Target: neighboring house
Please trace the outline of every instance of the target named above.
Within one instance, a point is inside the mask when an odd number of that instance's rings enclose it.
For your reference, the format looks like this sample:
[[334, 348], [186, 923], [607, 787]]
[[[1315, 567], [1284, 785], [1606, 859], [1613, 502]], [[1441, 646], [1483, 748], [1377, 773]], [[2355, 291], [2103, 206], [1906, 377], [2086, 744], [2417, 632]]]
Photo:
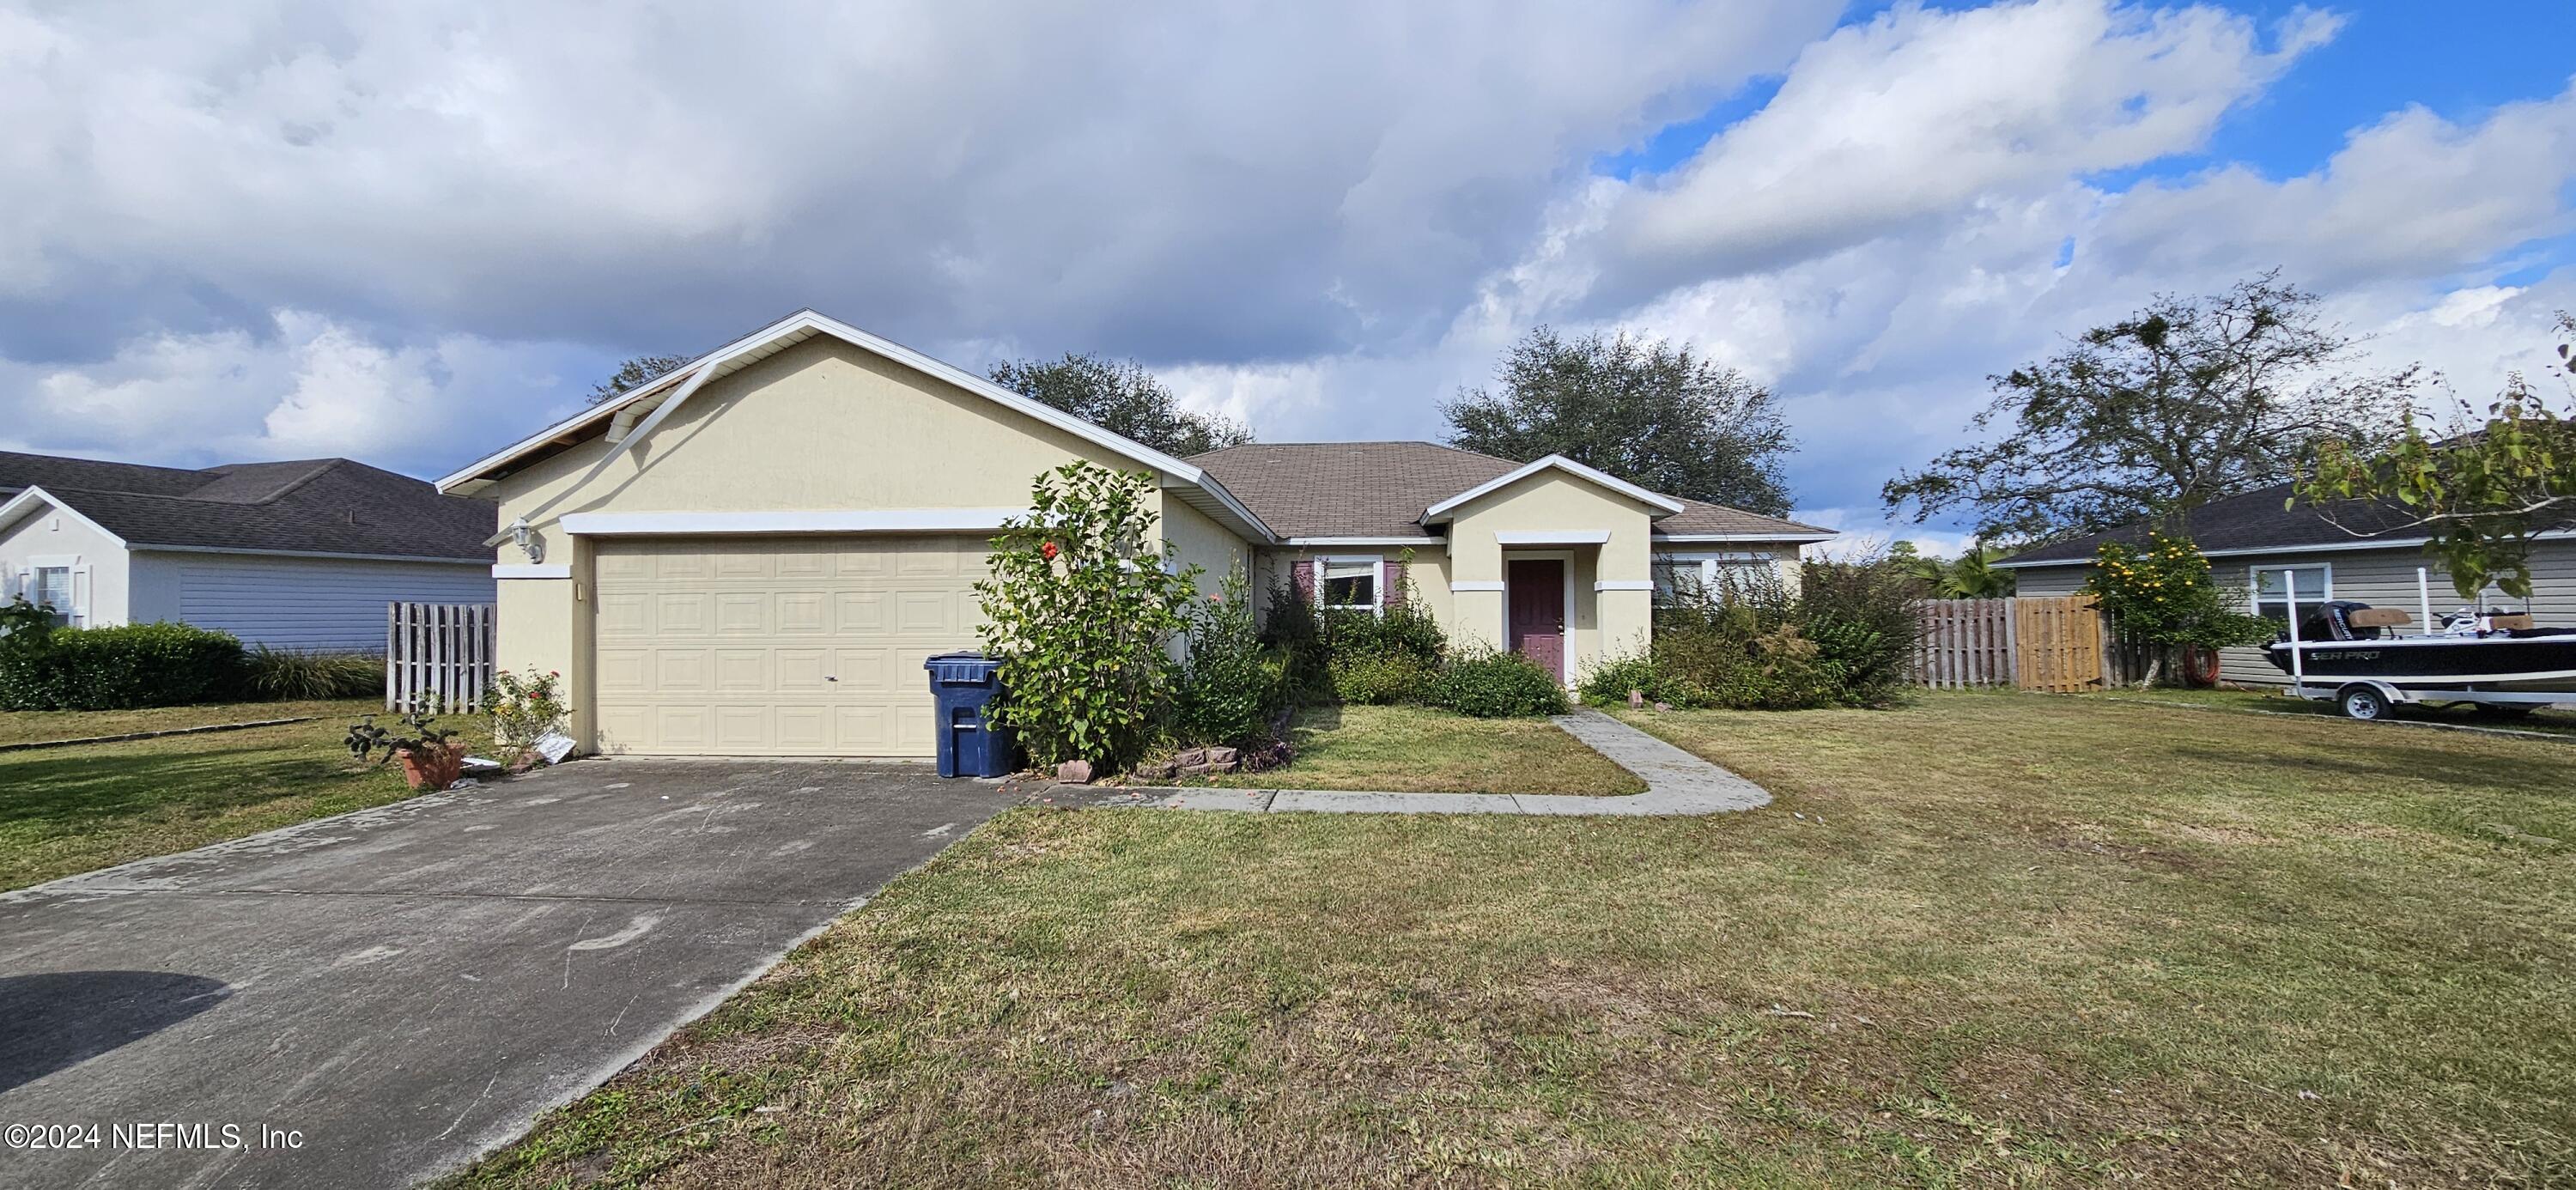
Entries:
[[936, 745], [923, 657], [975, 645], [982, 616], [973, 589], [1001, 521], [1024, 512], [1035, 477], [1075, 459], [1155, 475], [1161, 530], [1182, 564], [1202, 567], [1209, 590], [1239, 566], [1262, 584], [1294, 581], [1335, 607], [1380, 608], [1409, 586], [1458, 641], [1521, 648], [1572, 679], [1606, 655], [1645, 646], [1658, 574], [1735, 565], [1791, 566], [1801, 545], [1831, 536], [1813, 527], [1659, 495], [1558, 458], [1525, 465], [1421, 443], [1261, 445], [1176, 459], [848, 325], [804, 311], [539, 432], [439, 481], [441, 491], [489, 496], [499, 502], [500, 660], [564, 673], [577, 741], [588, 750], [681, 754], [926, 756]]
[[[2401, 513], [2362, 504], [2335, 510], [2340, 526], [2311, 504], [2291, 505], [2291, 485], [2284, 484], [2210, 502], [2186, 513], [2183, 529], [2210, 561], [2217, 583], [2242, 592], [2248, 609], [2286, 624], [2292, 594], [2303, 609], [2331, 597], [2403, 609], [2421, 621], [2427, 602], [2436, 619], [2464, 605], [2438, 558], [2423, 551], [2427, 536]], [[2143, 542], [2146, 528], [2140, 526], [2063, 541], [2015, 555], [1996, 564], [2016, 572], [2020, 596], [2072, 595], [2087, 582], [2098, 547], [2106, 540]], [[2543, 534], [2534, 544], [2531, 560], [2535, 586], [2531, 609], [2545, 624], [2576, 621], [2576, 535], [2563, 530]], [[2286, 684], [2286, 677], [2266, 661], [2259, 646], [2222, 650], [2221, 680], [2250, 684]], [[2484, 606], [2523, 606], [2490, 589]]]
[[197, 471], [0, 451], [0, 602], [16, 594], [54, 606], [61, 622], [85, 627], [172, 620], [233, 633], [249, 644], [288, 649], [383, 652], [391, 601], [490, 602], [494, 592], [489, 503], [440, 494], [428, 483], [342, 459], [225, 465]]

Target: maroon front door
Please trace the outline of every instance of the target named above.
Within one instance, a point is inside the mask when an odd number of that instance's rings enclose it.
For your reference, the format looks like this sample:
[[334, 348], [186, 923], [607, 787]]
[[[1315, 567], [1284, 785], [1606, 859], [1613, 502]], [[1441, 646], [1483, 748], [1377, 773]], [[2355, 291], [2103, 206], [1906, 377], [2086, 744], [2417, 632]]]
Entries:
[[1507, 623], [1509, 647], [1535, 661], [1550, 673], [1562, 675], [1565, 644], [1565, 562], [1557, 559], [1509, 559], [1506, 570]]

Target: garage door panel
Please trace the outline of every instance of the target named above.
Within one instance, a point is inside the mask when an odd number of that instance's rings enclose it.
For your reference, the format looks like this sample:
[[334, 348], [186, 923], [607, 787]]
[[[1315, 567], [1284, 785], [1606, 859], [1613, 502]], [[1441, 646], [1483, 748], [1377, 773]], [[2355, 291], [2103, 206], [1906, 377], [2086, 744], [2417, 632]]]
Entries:
[[597, 653], [596, 680], [597, 689], [603, 694], [625, 694], [650, 690], [651, 684], [647, 679], [650, 654], [643, 649], [602, 649]]
[[920, 663], [932, 653], [975, 647], [981, 616], [970, 584], [985, 573], [985, 540], [958, 537], [873, 539], [781, 538], [712, 542], [625, 540], [604, 543], [597, 556], [597, 696], [602, 750], [651, 753], [927, 756], [934, 750], [932, 701]]
[[822, 592], [794, 591], [781, 593], [776, 597], [777, 629], [781, 634], [820, 634], [828, 631], [827, 610], [831, 596]]
[[716, 597], [716, 630], [719, 635], [768, 637], [775, 632], [771, 610], [773, 595], [769, 593], [723, 593]]

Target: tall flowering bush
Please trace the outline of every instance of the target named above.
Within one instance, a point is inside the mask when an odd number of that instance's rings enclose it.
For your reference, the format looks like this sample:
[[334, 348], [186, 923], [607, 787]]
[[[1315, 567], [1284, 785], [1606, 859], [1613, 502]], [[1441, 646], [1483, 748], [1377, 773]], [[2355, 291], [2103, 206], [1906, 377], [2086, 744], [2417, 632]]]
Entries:
[[1150, 741], [1156, 715], [1172, 701], [1179, 674], [1171, 644], [1196, 596], [1197, 568], [1177, 569], [1169, 546], [1162, 546], [1150, 500], [1154, 478], [1076, 461], [1043, 474], [1033, 483], [1030, 515], [1008, 519], [989, 559], [990, 577], [974, 585], [987, 621], [980, 634], [986, 653], [1000, 660], [1003, 694], [995, 714], [1017, 732], [1033, 761], [1043, 766], [1080, 758], [1115, 769], [1136, 760]]
[[[2107, 541], [2098, 549], [2092, 574], [2085, 587], [2124, 637], [2157, 647], [2159, 653], [2188, 645], [2213, 649], [2269, 641], [2276, 634], [2272, 621], [2244, 611], [2243, 593], [2222, 590], [2214, 581], [2208, 561], [2188, 538], [2153, 530], [2143, 545]], [[2162, 668], [2162, 657], [2152, 662], [2144, 683], [2153, 686]]]

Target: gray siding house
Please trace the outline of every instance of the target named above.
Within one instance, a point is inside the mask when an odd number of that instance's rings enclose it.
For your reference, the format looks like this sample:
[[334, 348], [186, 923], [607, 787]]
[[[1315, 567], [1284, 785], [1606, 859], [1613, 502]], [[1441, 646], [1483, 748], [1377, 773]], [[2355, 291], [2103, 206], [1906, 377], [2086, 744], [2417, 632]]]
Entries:
[[[2425, 601], [2437, 618], [2465, 605], [2438, 559], [2424, 551], [2422, 531], [2406, 527], [2402, 517], [2367, 508], [2337, 509], [2337, 516], [2353, 529], [2336, 525], [2314, 507], [2287, 508], [2288, 484], [2204, 504], [2185, 516], [2185, 529], [2210, 561], [2217, 583], [2240, 592], [2250, 610], [2286, 622], [2288, 608], [2281, 571], [2290, 569], [2298, 605], [2305, 608], [2325, 599], [2344, 599], [2403, 609], [2421, 620]], [[2076, 538], [2023, 552], [1996, 564], [2015, 572], [2020, 595], [2045, 596], [2075, 594], [2087, 581], [2098, 546], [2107, 540], [2142, 541], [2147, 534], [2142, 526]], [[2529, 607], [2542, 624], [2576, 623], [2576, 533], [2563, 529], [2542, 535], [2531, 554], [2535, 593]], [[2284, 685], [2287, 678], [2265, 660], [2259, 648], [2226, 649], [2221, 655], [2221, 680], [2237, 684]], [[2523, 604], [2490, 589], [2482, 605], [2520, 609]]]
[[489, 603], [495, 598], [494, 549], [482, 543], [495, 529], [495, 508], [487, 501], [440, 495], [426, 482], [343, 459], [231, 465], [192, 470], [0, 451], [0, 604], [20, 595], [57, 608], [58, 621], [81, 627], [171, 620], [232, 633], [248, 644], [300, 650], [382, 652], [389, 602]]

